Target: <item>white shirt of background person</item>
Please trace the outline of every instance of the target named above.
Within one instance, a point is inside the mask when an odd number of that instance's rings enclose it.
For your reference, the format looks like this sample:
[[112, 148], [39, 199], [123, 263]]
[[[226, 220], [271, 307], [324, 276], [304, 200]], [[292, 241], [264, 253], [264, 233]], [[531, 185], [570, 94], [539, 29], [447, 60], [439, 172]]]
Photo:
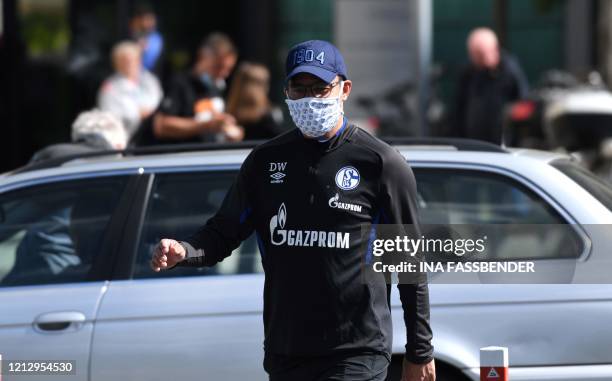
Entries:
[[161, 101], [163, 94], [159, 80], [151, 73], [142, 67], [140, 54], [140, 47], [135, 43], [128, 41], [117, 44], [113, 49], [112, 58], [115, 73], [104, 82], [98, 93], [98, 107], [103, 110], [111, 112], [122, 120], [129, 137], [133, 136], [142, 120], [151, 115], [155, 110]]

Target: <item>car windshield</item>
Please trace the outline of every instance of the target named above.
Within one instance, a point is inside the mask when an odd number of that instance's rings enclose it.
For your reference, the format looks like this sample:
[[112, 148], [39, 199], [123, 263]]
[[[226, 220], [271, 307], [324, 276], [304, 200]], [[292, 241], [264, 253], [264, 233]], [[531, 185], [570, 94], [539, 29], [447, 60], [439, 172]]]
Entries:
[[586, 169], [571, 161], [563, 159], [552, 162], [551, 165], [556, 168], [569, 177], [585, 189], [611, 211], [612, 211], [612, 186], [597, 177]]

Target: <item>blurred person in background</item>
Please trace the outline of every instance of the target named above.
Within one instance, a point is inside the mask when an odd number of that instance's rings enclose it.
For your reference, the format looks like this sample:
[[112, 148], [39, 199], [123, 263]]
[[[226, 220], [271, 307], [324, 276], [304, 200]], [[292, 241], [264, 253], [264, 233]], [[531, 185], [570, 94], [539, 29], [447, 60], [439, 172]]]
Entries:
[[152, 7], [146, 3], [142, 3], [137, 6], [133, 15], [129, 23], [130, 36], [139, 44], [142, 50], [142, 63], [144, 68], [152, 72], [156, 71], [158, 62], [164, 47], [163, 37], [157, 29], [157, 17]]
[[470, 33], [467, 42], [470, 64], [463, 72], [458, 82], [456, 102], [456, 135], [463, 137], [483, 140], [496, 144], [501, 144], [504, 113], [504, 107], [510, 103], [525, 97], [528, 90], [528, 84], [525, 76], [516, 59], [508, 53], [500, 49], [497, 37], [491, 29], [485, 28], [477, 28]]
[[136, 144], [213, 142], [222, 140], [233, 141], [242, 141], [244, 134], [243, 129], [236, 125], [235, 118], [225, 112], [225, 103], [224, 98], [225, 82], [233, 69], [237, 59], [237, 51], [229, 38], [222, 34], [214, 33], [205, 40], [198, 50], [195, 62], [190, 72], [177, 75], [172, 82], [158, 112], [155, 116], [151, 130], [152, 136], [144, 128], [142, 138], [137, 139]]
[[238, 53], [235, 46], [229, 37], [223, 33], [217, 32], [213, 32], [206, 39], [205, 44], [213, 53], [214, 58], [211, 72], [210, 73], [216, 87], [223, 93], [226, 89], [226, 81], [232, 72], [236, 64], [238, 56]]
[[282, 128], [283, 115], [281, 109], [271, 105], [268, 97], [270, 76], [268, 69], [265, 66], [254, 63], [244, 62], [239, 65], [229, 90], [227, 106], [227, 112], [236, 118], [237, 124], [243, 127], [245, 132], [244, 140], [252, 140], [269, 139], [285, 131]]
[[[49, 205], [42, 205], [38, 208], [22, 208], [20, 215], [25, 225], [35, 216], [45, 212], [44, 217], [38, 217], [35, 224], [29, 225], [26, 232], [17, 247], [16, 262], [12, 269], [2, 281], [2, 285], [18, 285], [34, 276], [50, 276], [65, 272], [70, 268], [74, 269], [83, 263], [83, 253], [79, 253], [75, 238], [75, 229], [71, 227], [71, 220], [75, 220], [75, 211], [68, 199], [65, 204], [60, 202]], [[29, 163], [34, 164], [49, 160], [57, 159], [68, 156], [108, 150], [124, 149], [127, 143], [127, 136], [121, 121], [111, 113], [98, 110], [93, 110], [80, 113], [72, 125], [71, 143], [56, 144], [47, 147], [35, 153]], [[15, 232], [11, 230], [1, 232], [4, 237]], [[18, 224], [14, 226], [24, 226]]]
[[163, 93], [158, 79], [151, 73], [142, 67], [141, 60], [141, 50], [138, 44], [130, 41], [123, 41], [114, 46], [112, 53], [112, 62], [115, 73], [105, 80], [101, 86], [98, 95], [98, 107], [103, 110], [111, 112], [122, 120], [127, 133], [131, 137], [136, 132], [142, 121], [151, 116], [158, 106], [162, 98]]
[[128, 141], [128, 137], [124, 127], [120, 119], [110, 112], [95, 109], [80, 113], [73, 123], [71, 133], [71, 142], [51, 145], [42, 149], [34, 154], [30, 161], [30, 164], [57, 158], [64, 156], [74, 155], [98, 151], [117, 150], [121, 150], [125, 148]]

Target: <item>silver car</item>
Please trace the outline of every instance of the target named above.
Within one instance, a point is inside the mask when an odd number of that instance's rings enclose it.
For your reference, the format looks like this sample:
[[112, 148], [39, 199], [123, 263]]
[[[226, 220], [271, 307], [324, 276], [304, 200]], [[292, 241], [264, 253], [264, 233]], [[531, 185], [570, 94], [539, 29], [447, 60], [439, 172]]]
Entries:
[[[219, 206], [248, 149], [215, 150], [98, 157], [71, 160], [49, 168], [27, 169], [0, 176], [0, 351], [6, 366], [9, 361], [74, 361], [73, 381], [140, 380], [266, 380], [263, 368], [262, 267], [253, 237], [244, 242], [229, 258], [213, 268], [179, 268], [155, 274], [148, 266], [153, 246], [163, 237], [185, 238], [212, 215]], [[509, 347], [512, 380], [612, 380], [612, 329], [608, 326], [612, 310], [612, 286], [599, 280], [596, 284], [431, 284], [430, 289], [432, 323], [439, 380], [478, 380], [479, 348], [490, 345]], [[571, 262], [608, 272], [602, 265], [611, 261], [612, 235], [598, 229], [612, 223], [612, 190], [564, 155], [525, 150], [506, 151], [487, 145], [440, 142], [397, 146], [412, 166], [417, 179], [421, 217], [425, 223], [522, 224], [570, 224], [582, 247]], [[398, 294], [394, 291], [392, 302], [394, 325], [394, 360], [389, 374], [397, 379], [405, 337]], [[568, 258], [558, 258], [559, 237], [547, 237], [533, 259], [539, 263], [557, 263]], [[508, 240], [528, 248], [542, 238], [521, 230]], [[19, 380], [40, 379], [35, 373], [21, 374]], [[65, 375], [48, 375], [46, 380], [67, 379]]]

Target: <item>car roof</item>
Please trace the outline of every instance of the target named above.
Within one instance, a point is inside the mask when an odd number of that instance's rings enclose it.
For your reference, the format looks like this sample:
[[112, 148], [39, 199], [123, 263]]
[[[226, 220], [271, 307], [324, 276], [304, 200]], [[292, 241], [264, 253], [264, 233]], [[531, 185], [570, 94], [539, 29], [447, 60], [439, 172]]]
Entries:
[[[144, 155], [124, 156], [117, 153], [90, 157], [77, 158], [65, 162], [53, 167], [23, 171], [8, 172], [0, 176], [0, 185], [4, 186], [8, 184], [48, 177], [65, 176], [106, 172], [111, 173], [143, 173], [182, 167], [220, 166], [227, 167], [238, 167], [252, 149], [241, 148], [233, 149], [226, 149], [196, 151], [153, 153]], [[463, 150], [451, 145], [429, 144], [417, 144], [405, 145], [400, 144], [394, 145], [411, 163], [422, 162], [439, 162], [477, 164], [493, 164], [504, 166], [504, 162], [518, 161], [545, 164], [557, 159], [570, 159], [569, 155], [528, 149], [484, 150]]]

